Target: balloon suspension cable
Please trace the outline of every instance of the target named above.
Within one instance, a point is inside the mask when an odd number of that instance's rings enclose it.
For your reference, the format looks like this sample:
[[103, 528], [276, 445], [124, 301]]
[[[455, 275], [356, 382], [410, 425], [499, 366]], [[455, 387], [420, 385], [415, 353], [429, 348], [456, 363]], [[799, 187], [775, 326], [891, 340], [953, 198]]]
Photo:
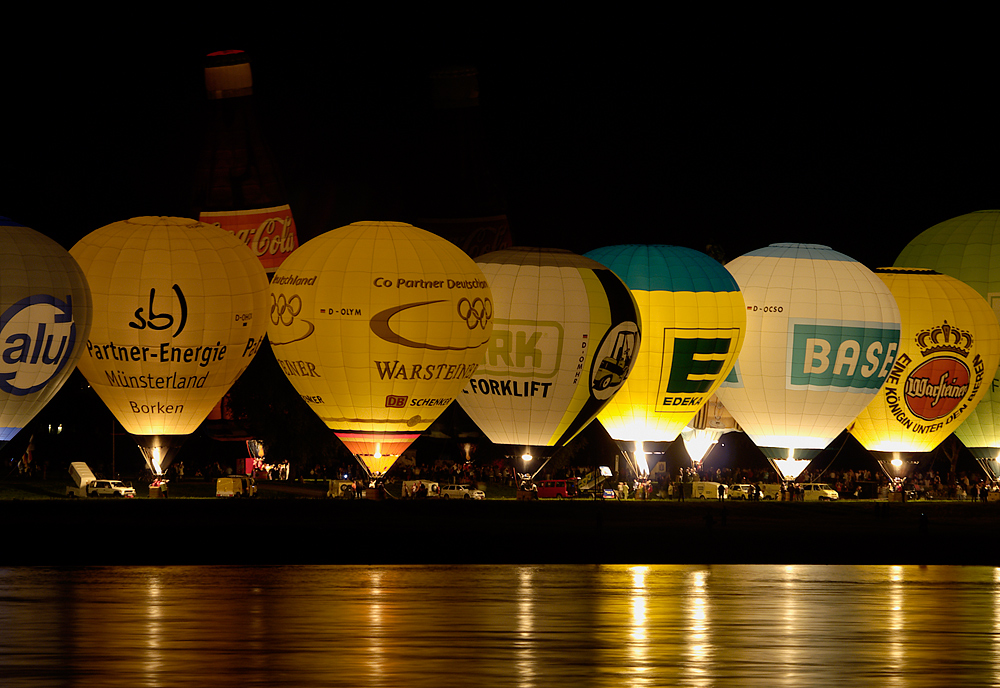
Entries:
[[542, 471], [552, 458], [552, 455], [551, 455], [545, 459], [534, 473], [531, 474], [531, 480], [534, 481], [538, 474]]
[[837, 458], [843, 449], [847, 442], [847, 433], [844, 433], [844, 438], [840, 446], [825, 467], [820, 473], [819, 476], [822, 477], [829, 469], [833, 463]]

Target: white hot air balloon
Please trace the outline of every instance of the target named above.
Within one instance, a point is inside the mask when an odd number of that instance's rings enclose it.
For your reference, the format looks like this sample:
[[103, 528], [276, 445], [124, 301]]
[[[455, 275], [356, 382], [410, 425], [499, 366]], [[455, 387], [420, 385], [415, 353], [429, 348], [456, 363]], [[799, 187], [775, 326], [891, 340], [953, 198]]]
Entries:
[[716, 395], [785, 479], [793, 479], [811, 460], [846, 428], [877, 393], [887, 377], [900, 342], [900, 313], [891, 292], [875, 273], [853, 259], [824, 245], [781, 243], [753, 251], [731, 261], [726, 266], [740, 285], [747, 308], [747, 336], [736, 366]]
[[0, 241], [4, 248], [4, 261], [0, 276], [0, 410], [0, 447], [11, 439], [52, 399], [74, 369], [90, 332], [92, 309], [90, 292], [83, 272], [67, 251], [54, 241], [35, 231], [5, 218], [0, 218]]
[[611, 270], [595, 261], [561, 249], [515, 248], [485, 254], [476, 259], [492, 289], [494, 301], [494, 326], [483, 361], [458, 398], [461, 406], [493, 443], [519, 446], [517, 454], [535, 447], [562, 447], [587, 426], [626, 380], [640, 346], [638, 309], [627, 287]]

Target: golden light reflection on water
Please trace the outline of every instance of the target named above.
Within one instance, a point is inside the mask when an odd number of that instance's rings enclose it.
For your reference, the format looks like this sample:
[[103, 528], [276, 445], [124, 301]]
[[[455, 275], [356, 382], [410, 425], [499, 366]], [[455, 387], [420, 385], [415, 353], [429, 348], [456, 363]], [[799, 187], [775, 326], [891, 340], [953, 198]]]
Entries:
[[976, 567], [846, 566], [569, 566], [359, 567], [172, 567], [166, 568], [0, 569], [0, 686], [14, 688], [44, 685], [103, 686], [451, 686], [560, 686], [881, 685], [902, 687], [1000, 684], [1000, 569]]
[[519, 567], [517, 571], [518, 585], [516, 592], [517, 616], [517, 632], [514, 644], [516, 654], [515, 663], [518, 681], [518, 685], [522, 688], [532, 688], [536, 685], [534, 667], [536, 662], [534, 653], [535, 633], [534, 623], [535, 615], [534, 592], [533, 587], [534, 571], [533, 567]]

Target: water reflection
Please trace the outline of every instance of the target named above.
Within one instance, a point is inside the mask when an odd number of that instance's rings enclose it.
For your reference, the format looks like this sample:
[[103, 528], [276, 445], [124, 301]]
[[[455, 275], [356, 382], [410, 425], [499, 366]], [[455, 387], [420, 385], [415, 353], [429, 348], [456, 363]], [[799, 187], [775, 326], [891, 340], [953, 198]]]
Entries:
[[949, 686], [1000, 684], [1000, 569], [975, 567], [817, 566], [575, 566], [218, 567], [0, 568], [0, 683], [5, 687], [56, 685], [93, 686], [516, 686], [522, 688], [568, 684], [591, 686], [848, 685]]

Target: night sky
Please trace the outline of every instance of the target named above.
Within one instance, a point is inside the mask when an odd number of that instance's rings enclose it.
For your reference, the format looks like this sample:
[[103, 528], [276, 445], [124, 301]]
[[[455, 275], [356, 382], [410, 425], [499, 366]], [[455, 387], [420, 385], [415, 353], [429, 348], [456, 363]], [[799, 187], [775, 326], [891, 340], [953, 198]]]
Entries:
[[251, 55], [261, 115], [286, 183], [302, 239], [359, 219], [394, 219], [394, 203], [419, 176], [418, 145], [425, 73], [435, 65], [474, 64], [480, 70], [481, 106], [496, 170], [506, 190], [511, 228], [516, 244], [560, 247], [582, 252], [612, 243], [671, 243], [702, 249], [710, 242], [721, 246], [727, 259], [778, 240], [823, 243], [875, 267], [891, 264], [901, 247], [925, 228], [961, 213], [1000, 206], [997, 169], [998, 142], [993, 89], [996, 67], [988, 43], [966, 33], [929, 41], [925, 35], [904, 35], [892, 24], [753, 31], [737, 16], [723, 26], [684, 20], [655, 26], [643, 17], [607, 21], [594, 16], [513, 32], [510, 18], [488, 35], [459, 30], [447, 40], [428, 34], [353, 35], [343, 27], [322, 42], [295, 41], [291, 35], [231, 32], [217, 41], [116, 44], [81, 39], [65, 48], [58, 66], [19, 45], [0, 47], [6, 106], [0, 177], [0, 213], [70, 245], [104, 224], [138, 215], [190, 215], [191, 174], [197, 159], [203, 92], [201, 57], [211, 49], [243, 48]]

